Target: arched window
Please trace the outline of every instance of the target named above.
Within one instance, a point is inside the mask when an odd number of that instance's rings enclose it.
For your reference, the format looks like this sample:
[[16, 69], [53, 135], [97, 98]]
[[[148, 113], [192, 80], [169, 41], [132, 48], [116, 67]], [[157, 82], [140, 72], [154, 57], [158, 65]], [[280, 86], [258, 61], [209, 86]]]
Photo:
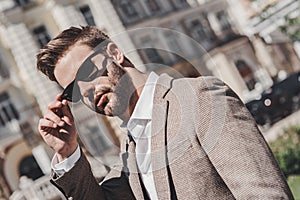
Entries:
[[228, 14], [226, 11], [221, 11], [217, 13], [217, 18], [219, 21], [222, 31], [230, 30], [231, 29], [231, 25]]
[[[18, 120], [20, 119], [20, 115], [16, 108], [15, 107], [13, 103], [12, 103], [8, 93], [5, 92], [0, 94], [0, 127], [5, 125], [13, 120]], [[0, 134], [1, 136], [1, 132]]]
[[33, 33], [36, 38], [37, 42], [39, 43], [40, 47], [42, 47], [47, 44], [50, 40], [51, 38], [45, 26], [43, 25], [36, 27], [33, 29]]
[[148, 8], [151, 12], [151, 13], [155, 13], [160, 11], [160, 8], [159, 4], [155, 1], [157, 0], [145, 0], [145, 2]]
[[94, 17], [90, 8], [88, 5], [85, 5], [79, 8], [79, 9], [84, 18], [88, 25], [92, 26], [96, 26], [94, 19]]
[[120, 6], [125, 15], [130, 18], [135, 17], [138, 15], [138, 14], [132, 2], [128, 0], [123, 0], [120, 2]]
[[14, 0], [15, 3], [19, 6], [25, 6], [33, 1], [31, 0]]
[[235, 63], [236, 66], [241, 76], [245, 82], [249, 90], [253, 90], [255, 87], [256, 81], [252, 70], [248, 64], [243, 60], [237, 60]]
[[9, 77], [9, 72], [8, 71], [2, 62], [1, 60], [0, 63], [0, 80], [1, 78], [5, 78]]
[[27, 176], [27, 177], [32, 179], [35, 180], [40, 177], [44, 175], [42, 171], [38, 165], [34, 157], [32, 156], [27, 156], [20, 162], [19, 169], [20, 176]]

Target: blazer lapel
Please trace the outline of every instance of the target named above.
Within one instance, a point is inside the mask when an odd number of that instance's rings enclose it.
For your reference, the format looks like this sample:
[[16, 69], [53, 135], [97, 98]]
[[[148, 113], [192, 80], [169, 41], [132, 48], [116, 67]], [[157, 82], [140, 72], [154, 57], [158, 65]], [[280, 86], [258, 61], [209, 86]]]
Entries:
[[128, 145], [127, 153], [128, 152], [127, 164], [129, 171], [129, 183], [132, 190], [137, 200], [138, 199], [144, 199], [144, 197], [141, 184], [139, 178], [138, 170], [136, 161], [135, 152], [135, 144], [133, 140], [128, 140], [126, 145]]
[[157, 193], [158, 195], [158, 199], [170, 199], [171, 197], [169, 180], [168, 173], [166, 165], [167, 161], [166, 153], [166, 144], [165, 146], [166, 139], [165, 137], [168, 113], [168, 102], [164, 98], [167, 93], [171, 87], [172, 78], [166, 75], [162, 75], [159, 79], [156, 86], [154, 97], [154, 102], [152, 115], [151, 151], [151, 156], [153, 175]]

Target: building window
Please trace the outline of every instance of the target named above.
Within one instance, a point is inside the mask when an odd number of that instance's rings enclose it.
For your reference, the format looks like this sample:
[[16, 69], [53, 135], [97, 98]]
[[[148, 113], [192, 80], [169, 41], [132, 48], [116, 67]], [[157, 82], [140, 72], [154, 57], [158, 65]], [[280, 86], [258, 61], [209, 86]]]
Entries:
[[27, 156], [20, 162], [19, 169], [20, 176], [26, 176], [31, 179], [35, 180], [39, 178], [44, 175], [38, 164], [36, 160], [33, 156]]
[[1, 115], [0, 116], [0, 126], [5, 126], [5, 122]]
[[203, 48], [207, 50], [211, 48], [214, 43], [216, 37], [205, 15], [203, 15], [195, 19], [188, 21], [187, 26], [191, 35], [191, 37], [200, 42], [203, 47]]
[[15, 4], [22, 7], [27, 5], [33, 1], [31, 0], [14, 0]]
[[187, 0], [171, 0], [175, 3], [180, 4], [186, 4], [187, 2]]
[[235, 64], [241, 76], [245, 82], [247, 86], [250, 91], [254, 89], [255, 89], [255, 87], [256, 81], [252, 70], [247, 63], [243, 60], [237, 60]]
[[195, 34], [193, 36], [196, 38], [194, 39], [202, 40], [206, 38], [207, 37], [206, 35], [203, 27], [199, 20], [197, 19], [198, 20], [193, 20], [191, 23], [192, 32]]
[[0, 78], [5, 78], [9, 77], [9, 74], [7, 70], [3, 65], [3, 62], [2, 64], [0, 60]]
[[222, 31], [229, 30], [231, 29], [231, 23], [230, 23], [228, 14], [224, 11], [221, 11], [217, 13], [217, 18], [219, 21], [221, 28]]
[[144, 50], [144, 51], [148, 59], [153, 63], [163, 63], [163, 61], [157, 50], [153, 48], [147, 48], [145, 49]]
[[102, 154], [111, 147], [111, 143], [107, 137], [105, 135], [99, 128], [98, 126], [92, 125], [90, 124], [83, 127], [82, 126], [80, 131], [84, 132], [84, 135], [82, 135], [82, 141], [87, 150], [94, 156], [104, 155]]
[[111, 1], [119, 15], [124, 25], [127, 26], [127, 25], [135, 23], [146, 17], [147, 15], [144, 9], [145, 7], [141, 4], [143, 3], [142, 0], [111, 0]]
[[203, 41], [208, 39], [211, 40], [214, 38], [214, 33], [213, 33], [209, 23], [205, 18], [200, 18], [202, 19], [195, 19], [190, 22], [190, 30], [191, 28], [192, 35], [196, 40]]
[[133, 4], [132, 1], [128, 0], [122, 0], [120, 3], [120, 7], [125, 15], [130, 18], [135, 17], [139, 14], [138, 13]]
[[160, 11], [160, 9], [159, 5], [156, 0], [145, 0], [145, 2], [147, 6], [147, 7], [151, 13], [156, 13]]
[[189, 6], [188, 2], [186, 1], [188, 0], [172, 0], [173, 3], [176, 8], [180, 8], [184, 7]]
[[33, 29], [33, 33], [35, 36], [40, 46], [41, 47], [45, 46], [50, 40], [51, 39], [49, 33], [48, 35], [48, 31], [47, 31], [45, 26], [43, 25], [40, 26]]
[[8, 121], [11, 121], [12, 119], [12, 117], [8, 111], [7, 107], [5, 105], [3, 108], [2, 106], [2, 111], [6, 117]]
[[39, 140], [34, 131], [32, 127], [29, 122], [25, 121], [27, 122], [24, 122], [19, 124], [21, 132], [23, 136], [23, 138], [30, 147], [32, 147], [36, 146], [39, 142]]
[[181, 60], [182, 60], [182, 56], [184, 55], [184, 51], [181, 43], [182, 43], [178, 35], [176, 33], [175, 35], [173, 31], [169, 31], [164, 34], [164, 37], [168, 47], [168, 51], [171, 56], [172, 61], [171, 64], [173, 64]]
[[141, 44], [145, 45], [144, 48], [140, 49], [139, 52], [146, 57], [146, 62], [157, 63], [163, 63], [163, 60], [161, 56], [156, 48], [152, 47], [154, 43], [153, 42], [150, 36], [146, 36], [142, 38], [141, 39]]
[[0, 94], [0, 126], [4, 126], [11, 121], [15, 119], [17, 119], [18, 121], [19, 117], [20, 117], [18, 112], [12, 102], [11, 102], [7, 93], [4, 93]]
[[80, 7], [79, 9], [88, 25], [92, 26], [96, 26], [93, 15], [89, 6], [87, 5]]
[[173, 52], [178, 53], [178, 54], [183, 52], [180, 44], [178, 43], [180, 42], [176, 36], [173, 35], [175, 34], [170, 33], [169, 35], [165, 35], [166, 39], [166, 41], [171, 52]]

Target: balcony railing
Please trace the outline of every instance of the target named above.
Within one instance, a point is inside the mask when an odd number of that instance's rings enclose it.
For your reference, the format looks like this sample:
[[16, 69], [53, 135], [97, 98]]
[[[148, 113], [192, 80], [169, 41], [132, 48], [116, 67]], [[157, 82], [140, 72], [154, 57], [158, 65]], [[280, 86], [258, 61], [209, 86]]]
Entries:
[[48, 174], [34, 181], [24, 176], [20, 178], [19, 190], [14, 191], [12, 195], [10, 196], [9, 200], [60, 200], [64, 200], [66, 199], [62, 193], [54, 186], [50, 183]]

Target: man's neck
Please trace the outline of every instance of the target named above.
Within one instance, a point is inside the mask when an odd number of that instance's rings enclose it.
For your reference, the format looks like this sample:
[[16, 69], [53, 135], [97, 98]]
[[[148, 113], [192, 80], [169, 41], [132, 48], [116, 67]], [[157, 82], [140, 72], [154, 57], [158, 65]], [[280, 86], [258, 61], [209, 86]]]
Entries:
[[127, 123], [130, 118], [130, 117], [132, 114], [136, 104], [139, 98], [137, 94], [137, 92], [135, 92], [130, 99], [129, 104], [125, 112], [122, 114], [118, 116], [123, 122]]
[[[130, 98], [129, 104], [125, 112], [122, 114], [118, 116], [123, 122], [127, 123], [130, 118], [132, 114], [136, 104], [141, 94], [148, 77], [148, 76], [149, 75], [140, 73], [140, 72], [133, 68], [133, 70], [129, 72], [133, 84], [135, 88], [137, 88]], [[129, 70], [131, 70], [130, 68]]]

